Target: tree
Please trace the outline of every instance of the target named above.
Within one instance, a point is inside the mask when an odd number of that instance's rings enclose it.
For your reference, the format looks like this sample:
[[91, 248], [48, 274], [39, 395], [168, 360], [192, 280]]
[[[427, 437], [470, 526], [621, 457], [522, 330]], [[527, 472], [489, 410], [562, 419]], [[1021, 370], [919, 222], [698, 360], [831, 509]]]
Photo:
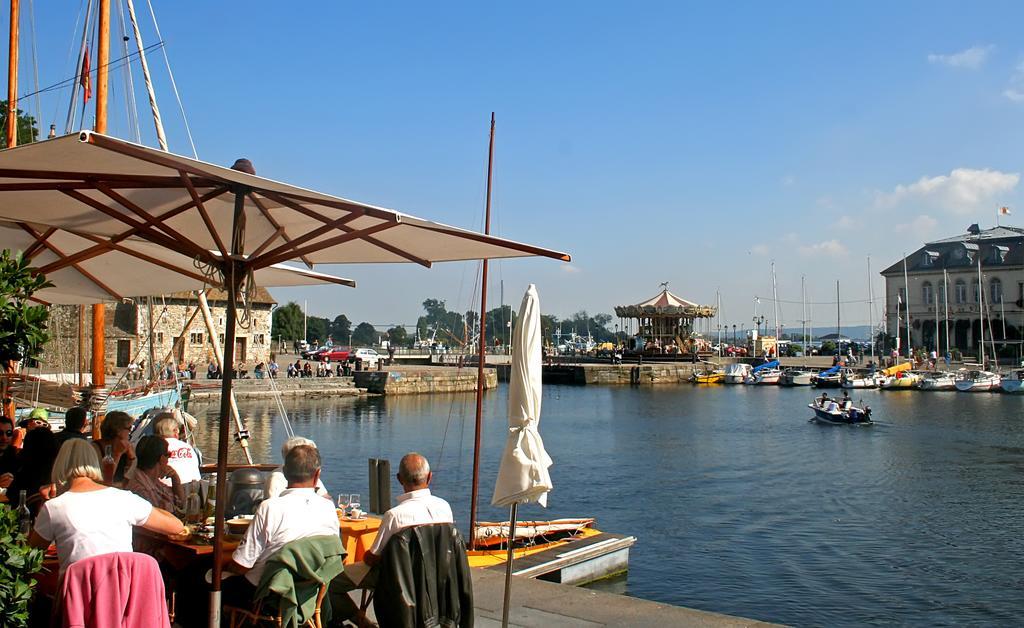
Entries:
[[420, 338], [426, 340], [435, 337], [436, 341], [449, 344], [463, 341], [465, 319], [463, 315], [456, 312], [448, 311], [445, 306], [445, 301], [436, 299], [427, 299], [422, 303], [426, 314], [417, 320], [417, 330]]
[[377, 339], [377, 332], [374, 326], [367, 322], [362, 322], [352, 331], [352, 341], [353, 345], [371, 345], [375, 343]]
[[20, 252], [14, 253], [5, 248], [0, 255], [0, 362], [15, 361], [35, 358], [41, 353], [43, 346], [49, 339], [47, 328], [48, 310], [46, 306], [31, 304], [30, 297], [37, 291], [54, 285], [29, 266], [29, 260], [24, 258]]
[[407, 330], [402, 326], [396, 326], [387, 330], [388, 339], [392, 346], [398, 347], [403, 346], [407, 346], [409, 343], [409, 338]]
[[488, 345], [495, 345], [497, 339], [501, 345], [510, 343], [510, 337], [511, 329], [508, 324], [510, 322], [514, 323], [516, 316], [509, 304], [487, 311], [486, 324], [487, 329], [486, 336]]
[[329, 328], [329, 332], [336, 344], [342, 344], [347, 343], [352, 330], [351, 321], [343, 314], [338, 314], [331, 323]]
[[[31, 143], [37, 141], [39, 135], [35, 120], [32, 116], [25, 115], [21, 108], [16, 111], [17, 119], [17, 144], [19, 145]], [[7, 147], [7, 136], [8, 100], [0, 100], [0, 124], [2, 129], [4, 143], [3, 146]]]
[[321, 345], [325, 342], [329, 334], [330, 321], [326, 318], [322, 317], [308, 316], [306, 323], [307, 331], [306, 338], [307, 342], [313, 343], [315, 341]]
[[299, 305], [294, 302], [290, 302], [285, 305], [275, 309], [272, 318], [272, 336], [286, 340], [293, 341], [303, 338], [303, 313]]

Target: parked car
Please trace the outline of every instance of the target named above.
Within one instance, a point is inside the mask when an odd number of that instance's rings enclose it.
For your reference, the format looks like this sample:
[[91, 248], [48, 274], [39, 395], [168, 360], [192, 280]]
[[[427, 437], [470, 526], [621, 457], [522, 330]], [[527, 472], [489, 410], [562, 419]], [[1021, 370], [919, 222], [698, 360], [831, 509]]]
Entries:
[[369, 348], [359, 348], [351, 353], [351, 359], [362, 360], [364, 367], [374, 367], [384, 357], [373, 349]]
[[350, 355], [349, 349], [344, 349], [337, 347], [333, 347], [331, 348], [322, 350], [316, 354], [315, 359], [321, 361], [326, 357], [331, 362], [339, 362], [347, 360]]

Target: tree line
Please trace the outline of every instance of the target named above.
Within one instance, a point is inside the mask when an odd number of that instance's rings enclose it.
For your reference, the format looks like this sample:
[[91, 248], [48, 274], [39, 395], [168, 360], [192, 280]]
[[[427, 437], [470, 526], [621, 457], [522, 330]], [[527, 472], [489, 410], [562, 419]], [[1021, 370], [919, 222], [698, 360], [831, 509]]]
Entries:
[[[311, 316], [305, 317], [305, 334], [303, 334], [304, 318], [302, 308], [294, 301], [274, 309], [272, 321], [272, 334], [275, 339], [290, 341], [304, 339], [308, 342], [322, 344], [330, 336], [335, 344], [358, 346], [376, 344], [379, 339], [386, 339], [397, 347], [410, 347], [416, 342], [449, 346], [462, 346], [468, 343], [475, 343], [479, 335], [479, 315], [474, 311], [459, 312], [447, 309], [446, 300], [429, 298], [422, 302], [424, 314], [418, 317], [411, 333], [405, 326], [397, 325], [380, 332], [370, 322], [361, 322], [355, 326], [347, 316], [339, 314], [333, 318]], [[543, 313], [541, 319], [542, 334], [547, 341], [553, 342], [557, 330], [564, 336], [575, 333], [581, 336], [591, 335], [596, 342], [614, 341], [615, 333], [608, 327], [614, 318], [607, 314], [590, 315], [584, 310], [563, 319]], [[509, 304], [488, 310], [486, 317], [486, 337], [489, 345], [504, 345], [510, 341], [517, 314]]]

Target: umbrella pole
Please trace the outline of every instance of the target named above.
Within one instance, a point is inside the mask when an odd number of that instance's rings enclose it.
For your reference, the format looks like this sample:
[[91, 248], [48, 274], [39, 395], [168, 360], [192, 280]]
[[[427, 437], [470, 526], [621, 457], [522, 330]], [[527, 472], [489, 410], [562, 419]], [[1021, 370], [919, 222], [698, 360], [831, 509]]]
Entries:
[[209, 628], [219, 628], [221, 623], [221, 584], [224, 526], [227, 496], [227, 485], [226, 481], [232, 390], [234, 350], [236, 327], [237, 293], [244, 274], [236, 257], [241, 253], [244, 224], [244, 206], [245, 190], [235, 190], [234, 225], [231, 249], [232, 257], [225, 262], [224, 281], [228, 299], [225, 327], [221, 400], [219, 416], [220, 420], [217, 466], [213, 564], [209, 614]]
[[507, 628], [509, 619], [511, 590], [511, 580], [513, 567], [514, 551], [514, 537], [518, 503], [513, 503], [511, 507], [510, 518], [509, 536], [507, 544], [507, 553], [503, 613], [502, 624], [503, 628]]

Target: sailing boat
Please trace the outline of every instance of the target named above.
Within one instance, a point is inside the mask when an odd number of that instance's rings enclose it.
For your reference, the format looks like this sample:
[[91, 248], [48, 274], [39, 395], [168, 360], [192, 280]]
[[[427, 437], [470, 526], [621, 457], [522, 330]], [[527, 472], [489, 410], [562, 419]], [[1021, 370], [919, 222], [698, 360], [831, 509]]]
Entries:
[[[475, 429], [470, 514], [468, 563], [475, 568], [483, 568], [504, 564], [509, 558], [508, 545], [512, 544], [514, 561], [527, 556], [534, 557], [529, 566], [517, 567], [516, 574], [532, 577], [544, 576], [565, 584], [582, 584], [628, 571], [629, 548], [636, 542], [634, 537], [603, 533], [595, 528], [594, 518], [565, 519], [516, 522], [514, 538], [510, 538], [511, 522], [478, 522], [477, 517], [485, 367], [488, 259], [481, 262], [481, 300], [480, 304]], [[492, 111], [490, 127], [484, 233], [490, 233], [491, 195], [493, 171], [495, 117]]]

